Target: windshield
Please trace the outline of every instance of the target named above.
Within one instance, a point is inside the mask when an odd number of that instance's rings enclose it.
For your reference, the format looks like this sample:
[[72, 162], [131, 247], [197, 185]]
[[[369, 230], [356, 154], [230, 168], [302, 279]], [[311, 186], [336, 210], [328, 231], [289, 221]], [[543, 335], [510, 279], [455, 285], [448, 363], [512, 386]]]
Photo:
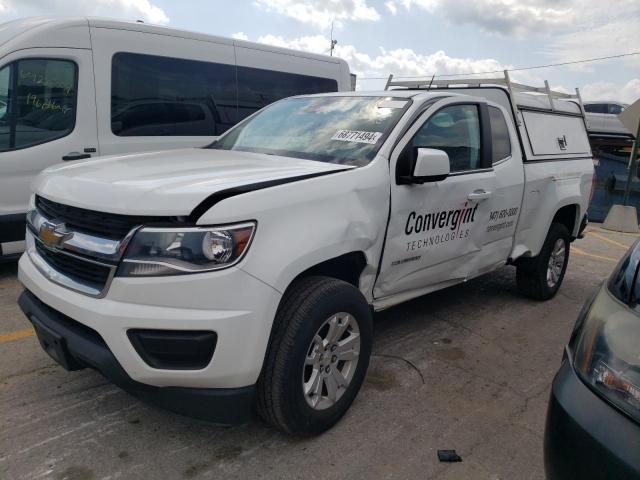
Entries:
[[333, 163], [360, 166], [368, 164], [374, 157], [388, 134], [411, 103], [407, 98], [375, 97], [336, 97], [309, 97], [291, 98], [272, 104], [230, 131], [210, 147], [217, 149], [247, 151], [307, 159]]

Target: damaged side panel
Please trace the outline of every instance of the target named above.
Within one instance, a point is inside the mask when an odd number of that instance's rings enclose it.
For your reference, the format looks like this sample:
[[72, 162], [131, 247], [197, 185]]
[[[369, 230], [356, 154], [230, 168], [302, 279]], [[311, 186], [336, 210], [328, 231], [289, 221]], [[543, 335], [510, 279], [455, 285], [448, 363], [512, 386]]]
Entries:
[[522, 215], [516, 236], [511, 258], [517, 258], [521, 256], [535, 256], [540, 252], [552, 219], [557, 211], [565, 205], [574, 205], [578, 206], [574, 230], [571, 234], [576, 235], [581, 219], [585, 212], [583, 207], [591, 189], [592, 173], [584, 168], [584, 160], [564, 160], [559, 162], [534, 162], [525, 164], [525, 170], [527, 179], [522, 209]]
[[360, 279], [360, 289], [369, 302], [373, 300], [371, 295], [383, 242], [385, 229], [389, 213], [389, 170], [385, 160], [378, 158], [367, 166], [316, 178], [311, 178], [246, 193], [219, 202], [200, 218], [198, 224], [222, 224], [244, 218], [258, 221], [255, 237], [241, 268], [283, 293], [297, 275], [318, 264], [351, 252], [364, 252], [367, 264]]
[[[380, 276], [374, 290], [374, 297], [379, 298], [440, 283], [454, 282], [465, 278], [476, 269], [477, 253], [481, 251], [485, 236], [482, 227], [488, 220], [490, 202], [471, 202], [467, 197], [469, 190], [468, 179], [463, 176], [451, 177], [444, 182], [411, 186], [394, 186], [392, 214], [389, 225], [387, 243], [382, 261]], [[495, 182], [493, 172], [477, 174], [475, 180], [477, 187], [483, 186], [490, 192]]]

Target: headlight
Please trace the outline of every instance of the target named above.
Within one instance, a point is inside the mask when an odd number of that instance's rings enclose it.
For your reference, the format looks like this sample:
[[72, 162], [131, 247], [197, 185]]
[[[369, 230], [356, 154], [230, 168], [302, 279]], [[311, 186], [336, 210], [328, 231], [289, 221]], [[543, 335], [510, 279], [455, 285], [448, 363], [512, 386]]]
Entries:
[[585, 383], [610, 402], [640, 422], [640, 317], [632, 310], [633, 306], [627, 307], [614, 298], [605, 286], [595, 300], [572, 344], [574, 367]]
[[165, 228], [141, 228], [134, 236], [127, 247], [123, 261], [118, 271], [118, 276], [159, 276], [197, 273], [227, 268], [239, 262], [246, 252], [253, 237], [256, 226], [253, 222], [223, 227]]

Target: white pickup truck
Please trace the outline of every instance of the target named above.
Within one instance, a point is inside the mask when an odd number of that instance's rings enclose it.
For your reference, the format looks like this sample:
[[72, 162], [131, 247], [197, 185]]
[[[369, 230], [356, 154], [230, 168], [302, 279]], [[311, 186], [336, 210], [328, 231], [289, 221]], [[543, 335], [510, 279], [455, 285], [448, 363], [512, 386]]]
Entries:
[[516, 266], [518, 287], [525, 295], [542, 300], [551, 298], [559, 289], [568, 263], [570, 244], [584, 229], [594, 170], [581, 105], [557, 98], [562, 95], [521, 93], [518, 84], [459, 88], [428, 82], [380, 92], [338, 93], [294, 97], [277, 102], [240, 123], [207, 148], [119, 156], [48, 169], [38, 177], [27, 221], [27, 251], [19, 262], [19, 277], [25, 288], [19, 304], [36, 329], [42, 348], [68, 370], [92, 367], [139, 398], [181, 413], [222, 423], [244, 422], [255, 410], [269, 423], [291, 434], [317, 434], [332, 426], [347, 411], [365, 378], [372, 346], [372, 313], [486, 273], [508, 264]]

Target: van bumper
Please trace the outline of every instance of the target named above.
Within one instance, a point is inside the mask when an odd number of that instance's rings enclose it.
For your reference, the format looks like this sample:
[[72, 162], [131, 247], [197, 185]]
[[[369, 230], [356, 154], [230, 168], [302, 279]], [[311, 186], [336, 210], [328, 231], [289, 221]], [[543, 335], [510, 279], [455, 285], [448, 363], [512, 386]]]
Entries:
[[640, 425], [610, 405], [591, 390], [579, 379], [569, 361], [565, 359], [553, 382], [548, 409], [544, 441], [544, 452], [546, 476], [548, 480], [573, 479], [640, 479]]
[[220, 388], [156, 387], [138, 382], [132, 379], [122, 367], [99, 334], [94, 330], [73, 320], [61, 313], [47, 306], [26, 289], [19, 298], [19, 305], [35, 329], [42, 347], [55, 360], [68, 370], [79, 370], [87, 367], [97, 370], [111, 382], [145, 402], [162, 407], [173, 412], [222, 424], [236, 424], [248, 421], [251, 417], [252, 407], [255, 390], [255, 385], [239, 388]]

